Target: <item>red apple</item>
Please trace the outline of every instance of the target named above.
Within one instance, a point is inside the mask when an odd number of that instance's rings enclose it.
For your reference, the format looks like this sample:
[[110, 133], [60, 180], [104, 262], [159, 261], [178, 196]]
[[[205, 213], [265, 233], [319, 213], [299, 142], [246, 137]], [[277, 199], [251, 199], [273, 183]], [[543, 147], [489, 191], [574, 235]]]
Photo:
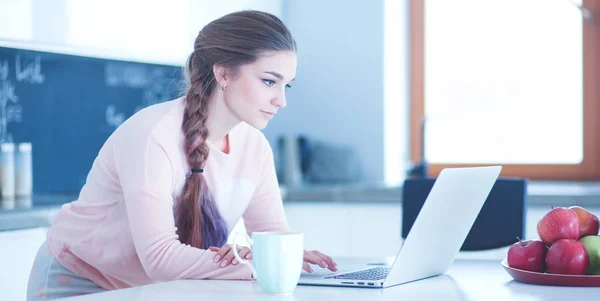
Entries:
[[545, 270], [545, 259], [547, 251], [547, 247], [540, 240], [531, 240], [523, 241], [519, 240], [510, 247], [508, 251], [507, 261], [509, 266], [518, 269], [543, 273]]
[[581, 275], [585, 275], [589, 262], [589, 256], [583, 243], [572, 239], [560, 239], [550, 246], [545, 259], [548, 273], [558, 274]]
[[591, 235], [598, 235], [600, 228], [600, 222], [598, 217], [594, 214], [583, 208], [579, 206], [572, 206], [568, 208], [572, 210], [577, 214], [579, 222], [580, 232], [580, 238]]
[[580, 236], [579, 220], [575, 211], [565, 207], [556, 207], [545, 214], [537, 223], [537, 232], [542, 242], [549, 246], [559, 239], [572, 239], [577, 240]]

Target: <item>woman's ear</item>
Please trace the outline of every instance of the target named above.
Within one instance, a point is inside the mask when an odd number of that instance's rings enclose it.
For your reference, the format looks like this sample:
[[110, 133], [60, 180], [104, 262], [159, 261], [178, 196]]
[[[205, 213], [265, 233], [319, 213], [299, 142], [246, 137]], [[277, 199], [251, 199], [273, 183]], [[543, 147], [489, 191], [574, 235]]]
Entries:
[[213, 67], [213, 71], [215, 78], [216, 81], [219, 87], [226, 87], [228, 78], [227, 73], [227, 68], [219, 64], [214, 64]]

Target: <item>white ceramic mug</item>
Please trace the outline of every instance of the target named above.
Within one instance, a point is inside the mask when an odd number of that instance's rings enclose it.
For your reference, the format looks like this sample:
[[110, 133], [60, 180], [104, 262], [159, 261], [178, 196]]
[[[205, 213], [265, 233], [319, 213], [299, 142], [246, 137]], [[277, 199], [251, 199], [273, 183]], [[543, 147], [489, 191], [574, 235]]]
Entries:
[[[249, 238], [244, 232], [239, 232], [234, 236], [232, 249], [235, 257], [239, 262], [250, 266], [254, 276], [263, 291], [273, 293], [289, 293], [293, 292], [297, 285], [302, 271], [304, 248], [304, 244], [303, 233], [291, 232], [258, 232], [252, 233], [252, 238]], [[241, 233], [248, 239], [252, 252], [252, 264], [247, 260], [242, 259], [237, 252], [236, 237]]]

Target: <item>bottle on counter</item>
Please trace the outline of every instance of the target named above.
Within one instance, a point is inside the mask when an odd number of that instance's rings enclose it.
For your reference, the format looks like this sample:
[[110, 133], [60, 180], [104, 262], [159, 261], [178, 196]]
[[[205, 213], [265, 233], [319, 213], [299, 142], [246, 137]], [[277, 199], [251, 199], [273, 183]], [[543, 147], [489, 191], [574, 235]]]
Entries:
[[2, 142], [0, 145], [0, 199], [10, 199], [14, 200], [15, 196], [15, 168], [14, 159], [15, 147], [14, 143], [10, 142]]
[[283, 173], [283, 183], [288, 187], [297, 187], [302, 185], [303, 181], [301, 166], [301, 157], [298, 138], [296, 135], [290, 134], [282, 137], [280, 143], [281, 150], [280, 157]]
[[32, 144], [28, 142], [19, 143], [15, 155], [15, 193], [16, 197], [21, 199], [30, 198], [32, 194]]

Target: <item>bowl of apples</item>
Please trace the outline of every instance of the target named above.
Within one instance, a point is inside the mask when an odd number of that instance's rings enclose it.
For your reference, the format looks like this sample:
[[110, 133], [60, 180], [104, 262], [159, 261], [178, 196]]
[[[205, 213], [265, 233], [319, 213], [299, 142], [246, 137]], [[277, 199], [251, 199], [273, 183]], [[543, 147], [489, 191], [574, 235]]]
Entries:
[[598, 217], [583, 207], [577, 206], [569, 207], [554, 207], [537, 222], [537, 232], [539, 239], [522, 240], [518, 239], [508, 250], [507, 258], [500, 263], [515, 281], [532, 284], [563, 286], [600, 286], [600, 238], [599, 234], [600, 224]]

